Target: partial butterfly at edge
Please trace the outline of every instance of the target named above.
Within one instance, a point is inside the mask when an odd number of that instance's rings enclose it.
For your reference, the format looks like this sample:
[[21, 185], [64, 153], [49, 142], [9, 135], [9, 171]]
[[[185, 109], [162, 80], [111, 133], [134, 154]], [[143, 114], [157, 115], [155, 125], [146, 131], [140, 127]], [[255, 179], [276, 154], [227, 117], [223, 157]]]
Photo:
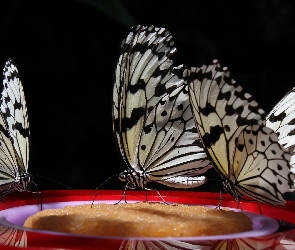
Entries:
[[[8, 59], [3, 70], [3, 86], [2, 95], [0, 101], [0, 198], [2, 198], [9, 193], [17, 191], [22, 192], [26, 191], [31, 192], [29, 189], [29, 183], [32, 183], [31, 179], [32, 177], [28, 172], [30, 141], [30, 134], [28, 116], [26, 102], [22, 84], [20, 78], [17, 67], [12, 59]], [[31, 193], [37, 193], [42, 199], [41, 192], [33, 192]], [[42, 200], [41, 202], [41, 210], [42, 208]]]
[[265, 113], [251, 95], [245, 92], [242, 87], [231, 78], [228, 69], [220, 66], [218, 61], [215, 59], [211, 65], [198, 68], [192, 68], [189, 77], [189, 87], [190, 99], [195, 120], [201, 139], [208, 156], [213, 164], [215, 168], [222, 178], [224, 187], [237, 201], [245, 195], [258, 201], [273, 204], [284, 204], [285, 201], [282, 195], [290, 189], [293, 183], [295, 175], [290, 170], [290, 155], [278, 141], [278, 136], [273, 130], [265, 126]]
[[[291, 172], [295, 173], [295, 88], [292, 88], [275, 106], [266, 117], [266, 126], [272, 129], [277, 133], [279, 142], [291, 155], [290, 166], [291, 164]], [[290, 190], [291, 191], [295, 191], [295, 182]]]

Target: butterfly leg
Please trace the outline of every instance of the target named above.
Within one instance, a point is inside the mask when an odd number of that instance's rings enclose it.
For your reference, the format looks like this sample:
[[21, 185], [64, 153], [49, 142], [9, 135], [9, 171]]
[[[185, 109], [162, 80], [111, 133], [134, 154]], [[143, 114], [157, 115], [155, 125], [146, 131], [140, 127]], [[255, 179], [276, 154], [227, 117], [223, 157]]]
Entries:
[[219, 194], [220, 192], [219, 201], [219, 202], [215, 209], [221, 209], [222, 195], [222, 191], [221, 188]]
[[157, 189], [152, 189], [146, 188], [144, 189], [146, 192], [146, 202], [148, 202], [147, 193], [147, 191], [155, 191], [162, 200], [164, 204], [168, 204], [160, 193]]
[[127, 203], [126, 196], [127, 185], [124, 186], [124, 187], [122, 196], [118, 202], [114, 203], [114, 205], [115, 205], [119, 204], [124, 198], [125, 203]]
[[240, 201], [241, 200], [236, 198], [237, 205], [237, 209], [240, 209], [243, 213], [243, 209], [242, 206], [240, 202]]
[[38, 199], [39, 197], [40, 207], [40, 211], [44, 210], [43, 209], [43, 199], [42, 192], [38, 191], [34, 191], [34, 192], [29, 191], [29, 193], [33, 194], [34, 196], [35, 194], [39, 196]]
[[[124, 197], [124, 200], [126, 204], [127, 202], [126, 193], [127, 187], [125, 187], [124, 192], [122, 198]], [[120, 202], [122, 199], [119, 201]]]
[[148, 191], [149, 190], [145, 189], [146, 197], [146, 202], [148, 202]]
[[[38, 191], [38, 187], [36, 183], [33, 181], [31, 181], [30, 184], [34, 185], [36, 189], [36, 191], [32, 191], [28, 190], [28, 192], [33, 194], [34, 196], [35, 194], [39, 196], [40, 208], [41, 212], [43, 208], [43, 203], [42, 192]], [[21, 190], [20, 191], [21, 193]]]
[[43, 199], [42, 192], [38, 191], [33, 191], [35, 192], [27, 191], [30, 193], [34, 195], [38, 195], [38, 199], [40, 204], [40, 211], [44, 210], [43, 209]]

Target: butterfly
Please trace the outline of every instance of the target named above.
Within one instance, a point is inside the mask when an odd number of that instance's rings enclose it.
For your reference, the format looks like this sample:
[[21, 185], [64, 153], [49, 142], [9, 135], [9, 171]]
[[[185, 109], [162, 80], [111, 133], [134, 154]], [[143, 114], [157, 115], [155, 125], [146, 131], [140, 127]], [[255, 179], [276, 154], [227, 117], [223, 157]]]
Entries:
[[[291, 155], [290, 166], [291, 164], [291, 172], [295, 173], [295, 132], [295, 101], [294, 103], [295, 97], [295, 88], [292, 88], [275, 106], [267, 116], [266, 119], [266, 126], [272, 129], [277, 133], [279, 142]], [[295, 183], [294, 183], [290, 191], [293, 191], [295, 188]]]
[[3, 71], [3, 86], [2, 95], [0, 101], [0, 197], [3, 197], [7, 194], [16, 191], [22, 192], [30, 190], [28, 186], [31, 181], [31, 176], [28, 172], [29, 153], [30, 143], [30, 134], [27, 108], [23, 88], [17, 68], [13, 60], [8, 59], [5, 64]]
[[241, 86], [231, 78], [230, 73], [226, 67], [220, 67], [219, 62], [215, 59], [212, 64], [198, 68], [192, 68], [189, 77], [189, 92], [192, 109], [198, 131], [207, 154], [217, 171], [222, 176], [224, 188], [237, 200], [245, 195], [255, 200], [271, 204], [284, 204], [285, 201], [282, 195], [290, 189], [294, 180], [294, 176], [290, 170], [290, 155], [278, 141], [278, 136], [272, 129], [265, 126], [265, 112], [249, 93], [245, 92]]
[[119, 174], [119, 179], [125, 183], [125, 187], [130, 189], [139, 188], [145, 189], [148, 182], [157, 182], [167, 186], [178, 188], [190, 188], [198, 186], [206, 182], [205, 176], [198, 176], [212, 167], [203, 149], [193, 119], [189, 101], [186, 77], [187, 69], [183, 65], [175, 66], [170, 58], [176, 51], [171, 33], [165, 28], [138, 25], [131, 28], [121, 44], [114, 78], [112, 111], [113, 117], [113, 130], [116, 146], [128, 169]]

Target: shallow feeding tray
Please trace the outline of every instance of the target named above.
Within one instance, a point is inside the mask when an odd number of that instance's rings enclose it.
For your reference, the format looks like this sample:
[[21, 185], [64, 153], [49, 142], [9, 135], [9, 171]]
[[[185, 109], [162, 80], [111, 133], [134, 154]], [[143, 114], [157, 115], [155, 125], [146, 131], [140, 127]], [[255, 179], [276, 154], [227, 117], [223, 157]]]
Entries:
[[[29, 193], [15, 193], [6, 197], [4, 202], [0, 203], [0, 243], [1, 249], [18, 249], [22, 248], [31, 249], [36, 249], [40, 248], [47, 249], [63, 248], [70, 249], [170, 249], [173, 247], [176, 249], [217, 249], [222, 246], [236, 245], [242, 249], [246, 246], [255, 248], [281, 246], [295, 246], [295, 230], [287, 230], [283, 229], [281, 220], [295, 224], [295, 202], [287, 201], [286, 206], [275, 206], [260, 204], [262, 215], [256, 202], [242, 201], [241, 204], [244, 212], [251, 220], [253, 224], [253, 230], [251, 231], [233, 234], [191, 237], [182, 237], [174, 238], [170, 237], [158, 238], [139, 237], [141, 238], [95, 236], [72, 234], [26, 228], [22, 226], [27, 218], [40, 210], [40, 204], [37, 197]], [[43, 210], [48, 209], [87, 204], [91, 204], [93, 199], [90, 195], [93, 190], [57, 190], [55, 191], [43, 191]], [[219, 193], [183, 191], [160, 191], [161, 194], [167, 203], [178, 203], [192, 205], [200, 205], [214, 207], [218, 204], [219, 198]], [[113, 204], [119, 201], [122, 197], [122, 190], [105, 190], [96, 197], [95, 203], [104, 203]], [[132, 202], [145, 201], [145, 191], [127, 191], [127, 203]], [[226, 207], [238, 211], [237, 204], [231, 196], [223, 194], [222, 207]], [[148, 191], [148, 200], [151, 202], [162, 202], [161, 198], [154, 191]], [[284, 228], [288, 228], [288, 224]]]

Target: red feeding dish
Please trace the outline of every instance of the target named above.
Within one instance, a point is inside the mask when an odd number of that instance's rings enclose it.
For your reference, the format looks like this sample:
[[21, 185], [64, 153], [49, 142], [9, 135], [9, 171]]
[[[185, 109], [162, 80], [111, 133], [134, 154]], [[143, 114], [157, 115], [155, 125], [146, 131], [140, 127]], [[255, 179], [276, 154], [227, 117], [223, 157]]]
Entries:
[[[196, 237], [168, 238], [135, 238], [113, 237], [102, 237], [53, 232], [49, 231], [28, 229], [22, 226], [25, 220], [30, 216], [40, 210], [40, 205], [38, 202], [38, 198], [29, 193], [16, 193], [6, 197], [6, 201], [0, 204], [0, 249], [19, 249], [23, 248], [30, 249], [172, 249], [220, 249], [224, 247], [228, 247], [228, 249], [263, 249], [277, 247], [282, 247], [295, 248], [295, 229], [290, 229], [295, 222], [295, 202], [288, 200], [286, 205], [270, 206], [272, 205], [259, 204], [262, 214], [260, 214], [258, 206], [256, 202], [248, 201], [242, 201], [241, 204], [243, 210], [253, 222], [253, 231], [236, 234]], [[90, 196], [92, 190], [57, 190], [55, 191], [43, 191], [43, 209], [56, 208], [72, 205], [79, 205], [93, 202]], [[179, 203], [191, 205], [203, 205], [215, 207], [218, 203], [219, 199], [219, 193], [181, 191], [161, 191], [161, 194], [166, 201], [170, 203]], [[95, 203], [117, 203], [122, 197], [122, 190], [104, 190], [96, 199]], [[127, 202], [145, 201], [145, 191], [127, 191]], [[223, 194], [222, 207], [228, 207], [236, 210], [237, 204], [230, 195]], [[149, 201], [156, 201], [160, 202], [163, 200], [155, 193], [149, 190], [148, 197]]]

